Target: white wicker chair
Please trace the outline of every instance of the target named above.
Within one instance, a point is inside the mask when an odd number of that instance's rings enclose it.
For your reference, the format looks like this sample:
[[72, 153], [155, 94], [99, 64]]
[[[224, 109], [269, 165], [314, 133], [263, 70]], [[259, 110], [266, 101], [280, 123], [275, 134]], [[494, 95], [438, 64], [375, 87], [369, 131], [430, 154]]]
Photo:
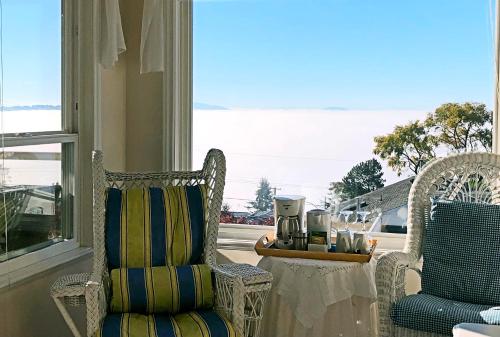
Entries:
[[91, 274], [79, 274], [62, 277], [52, 286], [51, 293], [62, 314], [75, 336], [80, 335], [63, 304], [78, 305], [87, 304], [87, 336], [94, 336], [107, 312], [110, 284], [106, 260], [104, 223], [105, 219], [105, 190], [110, 187], [125, 189], [135, 187], [158, 187], [204, 184], [208, 187], [207, 227], [205, 231], [203, 261], [210, 266], [215, 274], [215, 290], [216, 300], [215, 309], [233, 322], [234, 326], [242, 337], [258, 336], [264, 301], [271, 287], [272, 275], [256, 267], [244, 264], [233, 264], [217, 265], [216, 260], [217, 234], [225, 180], [225, 158], [220, 150], [211, 149], [207, 155], [202, 170], [188, 172], [128, 173], [108, 172], [103, 167], [103, 157], [101, 152], [97, 151], [93, 153], [93, 171], [94, 205], [93, 219], [94, 227], [94, 251], [93, 270]]
[[408, 215], [408, 231], [404, 252], [390, 252], [382, 255], [378, 261], [376, 275], [379, 315], [379, 337], [415, 337], [419, 336], [432, 337], [444, 337], [444, 335], [413, 330], [393, 325], [390, 315], [390, 311], [394, 303], [405, 296], [405, 278], [407, 270], [412, 269], [420, 273], [417, 265], [422, 256], [422, 242], [424, 237], [425, 223], [428, 216], [431, 204], [431, 196], [439, 199], [496, 204], [500, 204], [500, 155], [485, 153], [469, 153], [453, 155], [445, 158], [436, 159], [423, 168], [412, 185], [409, 196]]

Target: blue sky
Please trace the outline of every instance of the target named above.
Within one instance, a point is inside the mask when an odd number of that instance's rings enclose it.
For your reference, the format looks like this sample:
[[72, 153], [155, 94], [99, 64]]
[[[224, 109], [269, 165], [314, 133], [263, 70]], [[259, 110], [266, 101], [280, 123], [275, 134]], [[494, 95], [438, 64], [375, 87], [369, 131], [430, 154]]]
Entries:
[[8, 106], [17, 105], [23, 105], [46, 104], [57, 105], [61, 104], [61, 0], [2, 0], [3, 8], [3, 34], [4, 104]]
[[[446, 101], [478, 101], [491, 105], [493, 90], [493, 42], [489, 17], [489, 0], [222, 0], [195, 0], [194, 25], [194, 97], [197, 102], [233, 107], [270, 108], [308, 108], [341, 107], [356, 109], [431, 109]], [[60, 0], [3, 0], [3, 27], [4, 99], [6, 105], [60, 104], [60, 52]]]
[[194, 101], [231, 107], [266, 108], [321, 108], [334, 106], [355, 109], [432, 109], [443, 103], [469, 101], [483, 102], [491, 106], [493, 94], [493, 42], [488, 0], [249, 0], [195, 0], [194, 21]]

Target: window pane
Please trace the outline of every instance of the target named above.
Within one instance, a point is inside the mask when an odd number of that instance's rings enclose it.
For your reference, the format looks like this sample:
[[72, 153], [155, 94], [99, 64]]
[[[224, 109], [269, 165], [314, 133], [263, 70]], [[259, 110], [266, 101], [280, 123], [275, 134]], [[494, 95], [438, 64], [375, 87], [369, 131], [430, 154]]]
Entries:
[[49, 131], [62, 130], [61, 107], [61, 0], [2, 0], [3, 10], [2, 54], [3, 64], [3, 114], [1, 132], [6, 133]]
[[72, 215], [74, 195], [73, 186], [73, 177], [69, 174], [63, 174], [63, 166], [67, 172], [72, 172], [73, 152], [73, 144], [45, 144], [43, 145], [9, 147], [4, 149], [4, 158], [0, 163], [3, 172], [4, 182], [0, 195], [0, 228], [1, 232], [0, 239], [1, 258], [5, 259], [14, 257], [30, 251], [36, 250], [72, 237]]
[[[222, 221], [260, 225], [273, 223], [270, 200], [274, 194], [297, 194], [306, 196], [306, 209], [335, 207], [334, 212], [360, 211], [348, 219], [353, 228], [359, 228], [363, 210], [369, 213], [366, 219], [375, 231], [405, 232], [408, 193], [415, 173], [433, 157], [464, 151], [490, 151], [491, 113], [493, 106], [493, 36], [488, 1], [448, 0], [395, 1], [391, 0], [368, 1], [306, 0], [200, 1], [194, 3], [193, 163], [199, 168], [208, 149], [215, 147], [223, 150], [227, 158], [227, 174]], [[476, 141], [466, 146], [458, 145], [444, 138], [432, 144], [430, 136], [438, 136], [452, 120], [429, 120], [428, 115], [450, 116], [454, 110], [472, 111], [480, 120]], [[388, 151], [382, 147], [388, 135], [395, 135], [403, 150]], [[406, 139], [395, 131], [398, 125], [414, 137]], [[412, 140], [423, 142], [425, 146], [416, 150]], [[469, 124], [463, 120], [460, 128], [467, 131]]]

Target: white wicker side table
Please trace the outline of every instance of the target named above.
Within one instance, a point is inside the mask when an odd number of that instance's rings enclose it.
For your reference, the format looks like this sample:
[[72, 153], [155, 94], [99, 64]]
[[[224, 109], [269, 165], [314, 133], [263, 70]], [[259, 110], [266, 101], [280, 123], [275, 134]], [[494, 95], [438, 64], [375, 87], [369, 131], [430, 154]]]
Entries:
[[[264, 304], [271, 288], [273, 278], [272, 274], [260, 268], [247, 264], [222, 264], [217, 266], [217, 269], [230, 276], [239, 278], [244, 286], [240, 290], [244, 292], [244, 303], [235, 304], [232, 299], [240, 296], [233, 296], [235, 289], [226, 289], [222, 293], [223, 299], [217, 299], [217, 305], [219, 310], [223, 310], [228, 314], [231, 312], [234, 305], [240, 305], [241, 309], [244, 313], [244, 325], [245, 337], [258, 337], [260, 333], [260, 327], [263, 315]], [[219, 285], [227, 284], [227, 282], [220, 282]], [[216, 272], [216, 279], [218, 277]]]
[[60, 277], [52, 286], [50, 291], [51, 295], [69, 328], [75, 337], [81, 337], [81, 335], [65, 306], [65, 305], [76, 306], [85, 305], [85, 286], [90, 277], [90, 273], [81, 273], [79, 274], [73, 274]]

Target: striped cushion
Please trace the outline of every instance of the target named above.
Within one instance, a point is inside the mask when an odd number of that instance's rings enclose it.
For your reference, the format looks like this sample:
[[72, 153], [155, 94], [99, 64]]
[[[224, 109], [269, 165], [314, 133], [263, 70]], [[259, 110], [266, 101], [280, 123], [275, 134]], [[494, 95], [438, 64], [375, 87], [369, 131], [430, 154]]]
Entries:
[[500, 206], [495, 205], [453, 201], [438, 201], [432, 204], [430, 220], [427, 224], [423, 249], [422, 292], [427, 294], [441, 297], [456, 301], [480, 304], [500, 305], [500, 259], [498, 253], [500, 249]]
[[194, 311], [188, 313], [172, 316], [159, 314], [151, 315], [129, 314], [128, 313], [107, 315], [102, 324], [100, 329], [97, 334], [97, 337], [209, 337], [236, 337], [237, 335], [231, 323], [227, 320], [213, 311]]
[[110, 307], [111, 312], [158, 313], [168, 313], [172, 314], [197, 309], [208, 309], [213, 307], [213, 291], [210, 266], [206, 265], [188, 265], [180, 266], [141, 268], [115, 269], [111, 271], [112, 293]]
[[422, 294], [405, 296], [392, 306], [391, 317], [395, 325], [415, 330], [437, 333], [451, 336], [453, 326], [461, 322], [488, 324], [500, 324], [500, 310], [490, 305], [484, 305], [465, 303], [446, 299], [430, 295]]
[[154, 266], [195, 264], [201, 262], [205, 223], [205, 213], [207, 205], [205, 184], [195, 186], [175, 186], [164, 188], [136, 188], [124, 190], [113, 188], [107, 189], [105, 227], [106, 247], [108, 266], [110, 270], [120, 268], [137, 268]]

